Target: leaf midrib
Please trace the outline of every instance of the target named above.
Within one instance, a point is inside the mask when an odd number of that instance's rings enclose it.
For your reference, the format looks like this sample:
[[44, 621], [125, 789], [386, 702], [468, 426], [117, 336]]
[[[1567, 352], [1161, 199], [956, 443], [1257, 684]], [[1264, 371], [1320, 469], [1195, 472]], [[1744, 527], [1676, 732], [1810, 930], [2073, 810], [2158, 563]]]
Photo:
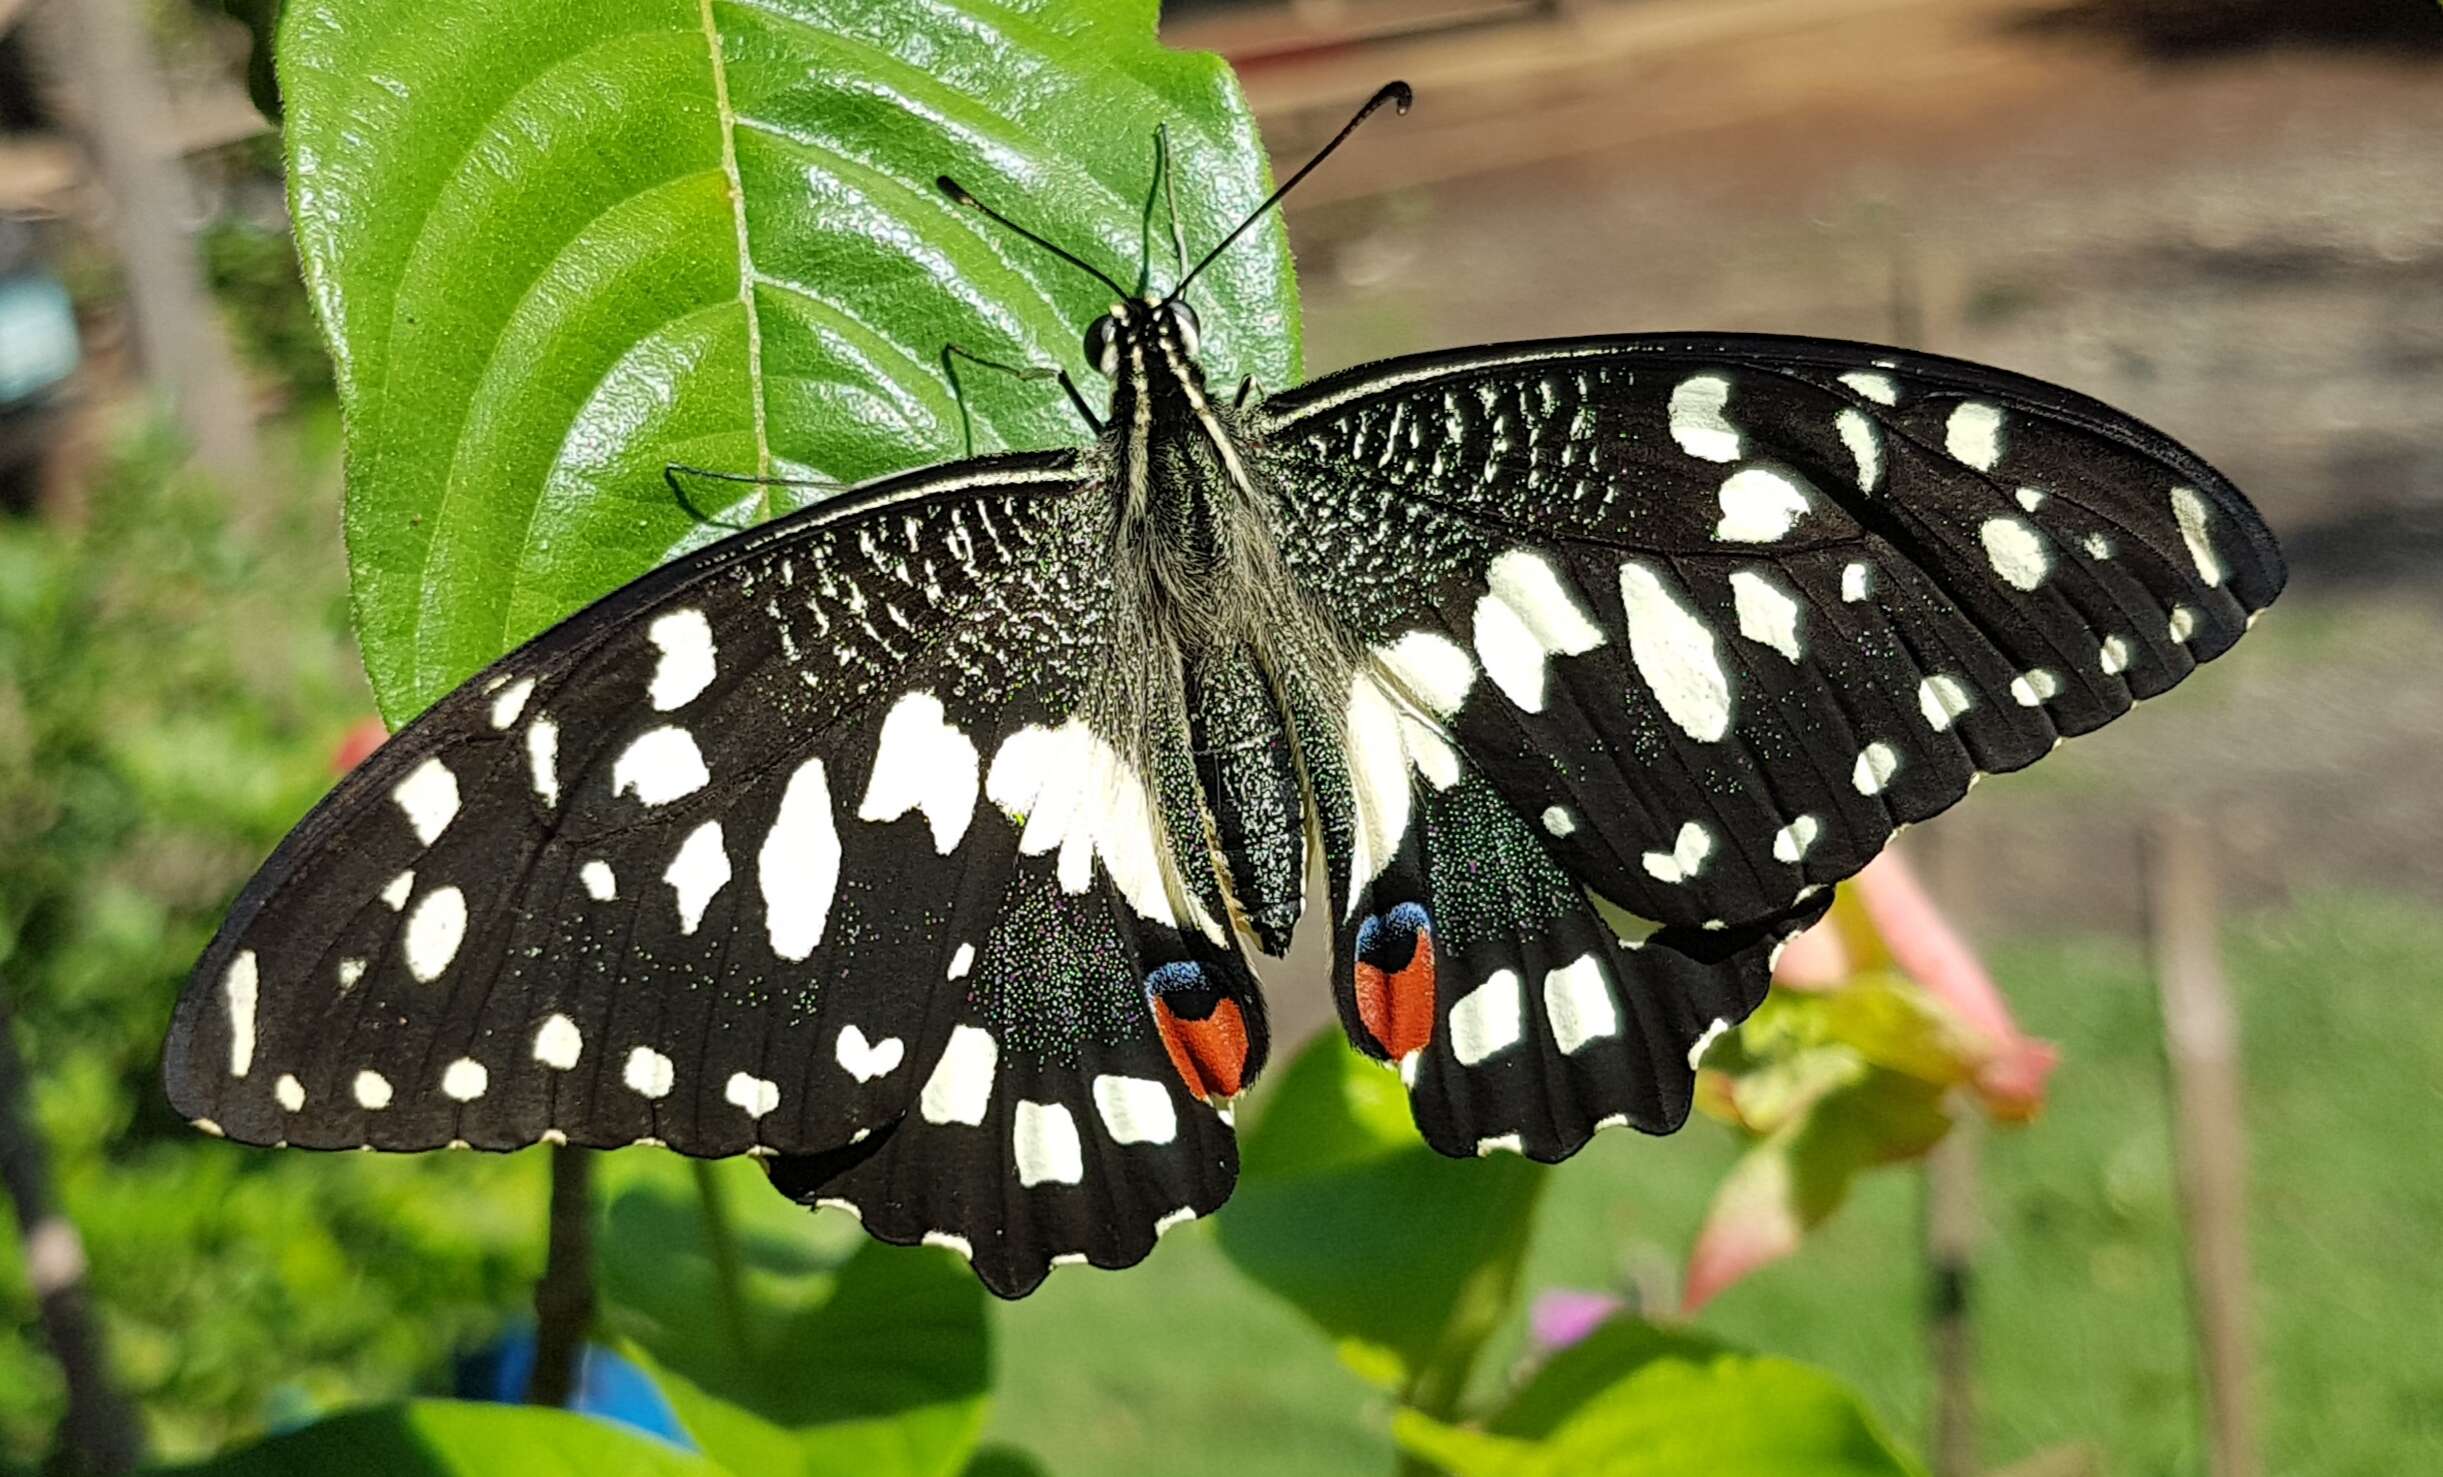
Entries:
[[[739, 299], [745, 320], [748, 387], [758, 476], [770, 477], [772, 469], [762, 355], [763, 349], [756, 292], [759, 275], [754, 264], [748, 227], [744, 189], [737, 159], [736, 142], [737, 116], [730, 100], [724, 43], [713, 13], [713, 0], [698, 0], [699, 17], [706, 44], [720, 134], [721, 163], [731, 207], [736, 245]], [[763, 516], [768, 519], [780, 511], [774, 504], [775, 489], [766, 487], [763, 497]]]

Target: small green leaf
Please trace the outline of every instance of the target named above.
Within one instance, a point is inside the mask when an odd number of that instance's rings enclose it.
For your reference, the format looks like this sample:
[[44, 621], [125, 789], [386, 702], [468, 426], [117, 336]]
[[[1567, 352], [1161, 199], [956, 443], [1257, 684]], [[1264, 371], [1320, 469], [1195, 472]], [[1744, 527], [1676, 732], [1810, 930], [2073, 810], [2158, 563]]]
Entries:
[[435, 1400], [422, 1400], [343, 1413], [191, 1467], [174, 1469], [198, 1477], [325, 1477], [338, 1472], [354, 1477], [483, 1477], [507, 1471], [526, 1477], [717, 1477], [729, 1470], [701, 1456], [611, 1422], [554, 1409]]
[[1912, 1477], [1921, 1470], [1894, 1446], [1856, 1397], [1819, 1371], [1786, 1360], [1696, 1349], [1670, 1353], [1634, 1341], [1624, 1344], [1625, 1368], [1539, 1438], [1465, 1429], [1407, 1409], [1395, 1416], [1394, 1435], [1401, 1447], [1459, 1477], [1677, 1477], [1690, 1473], [1735, 1473], [1742, 1477]]
[[[631, 1170], [609, 1203], [602, 1246], [603, 1286], [612, 1325], [630, 1335], [632, 1356], [652, 1371], [688, 1430], [706, 1452], [739, 1472], [944, 1477], [962, 1471], [980, 1438], [990, 1391], [990, 1331], [982, 1286], [948, 1254], [825, 1235], [827, 1217], [812, 1217], [772, 1195], [758, 1171], [741, 1162], [715, 1167], [711, 1186], [721, 1197], [723, 1231], [737, 1237], [741, 1274], [735, 1305], [722, 1287], [704, 1203], [667, 1172]], [[733, 1205], [746, 1225], [728, 1225]]]
[[[1253, 122], [1225, 64], [1157, 45], [1155, 0], [622, 0], [615, 4], [504, 4], [497, 0], [287, 0], [277, 43], [294, 214], [307, 280], [332, 343], [348, 441], [347, 530], [358, 627], [383, 712], [402, 721], [515, 642], [705, 537], [661, 484], [666, 463], [852, 481], [960, 455], [963, 421], [938, 357], [949, 342], [1001, 360], [1067, 366], [1093, 387], [1078, 335], [1112, 296], [1104, 285], [941, 197], [941, 174], [1132, 285], [1146, 251], [1156, 125], [1169, 125], [1190, 249], [1210, 247], [1262, 198], [1267, 182]], [[1207, 370], [1225, 387], [1248, 373], [1275, 387], [1298, 377], [1297, 311], [1284, 232], [1268, 221], [1198, 281]], [[978, 447], [1078, 445], [1085, 432], [1058, 391], [974, 368], [963, 374]], [[793, 505], [804, 493], [771, 488], [726, 510], [748, 518]], [[1175, 275], [1157, 225], [1153, 281]]]
[[1344, 1361], [1360, 1374], [1436, 1410], [1454, 1402], [1475, 1356], [1510, 1307], [1546, 1168], [1508, 1154], [1466, 1164], [1427, 1148], [1412, 1127], [1398, 1077], [1351, 1050], [1337, 1032], [1326, 1031], [1290, 1064], [1244, 1144], [1242, 1184], [1216, 1225], [1221, 1245], [1241, 1270], [1292, 1304], [1342, 1345]]

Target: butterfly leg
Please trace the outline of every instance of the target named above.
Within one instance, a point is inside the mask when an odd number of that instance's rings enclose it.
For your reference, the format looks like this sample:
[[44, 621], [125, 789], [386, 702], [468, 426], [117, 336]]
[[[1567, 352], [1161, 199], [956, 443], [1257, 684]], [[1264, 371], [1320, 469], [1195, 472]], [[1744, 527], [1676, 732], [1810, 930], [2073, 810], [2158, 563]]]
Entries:
[[716, 517], [700, 508], [679, 481], [681, 474], [726, 482], [758, 485], [819, 488], [829, 491], [842, 490], [846, 485], [829, 479], [776, 477], [722, 472], [683, 464], [666, 464], [663, 470], [664, 479], [679, 507], [698, 524], [741, 533], [751, 526]]
[[960, 359], [1027, 381], [1056, 380], [1067, 395], [1076, 410], [1094, 434], [1100, 436], [1105, 428], [1066, 369], [1061, 367], [1016, 365], [982, 356], [955, 344], [945, 344], [941, 354], [945, 376], [951, 383], [961, 413], [964, 441], [964, 455], [975, 455], [973, 427], [955, 362]]
[[1261, 389], [1253, 375], [1249, 375], [1243, 378], [1235, 394], [1233, 401], [1233, 411], [1243, 410], [1251, 396]]

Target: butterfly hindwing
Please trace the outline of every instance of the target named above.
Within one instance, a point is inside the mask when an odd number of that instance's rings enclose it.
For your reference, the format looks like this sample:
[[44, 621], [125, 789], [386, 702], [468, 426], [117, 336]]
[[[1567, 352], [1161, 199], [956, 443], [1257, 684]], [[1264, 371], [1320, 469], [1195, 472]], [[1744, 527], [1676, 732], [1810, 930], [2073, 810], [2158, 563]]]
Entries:
[[1165, 1218], [1218, 1205], [1235, 1175], [1235, 1149], [1206, 1084], [1182, 1077], [1147, 985], [1166, 966], [1196, 969], [1246, 1002], [1238, 1041], [1261, 1059], [1261, 1007], [1221, 929], [1186, 900], [1151, 791], [1079, 711], [1107, 659], [1108, 539], [1073, 453], [989, 458], [900, 478], [685, 557], [549, 631], [442, 701], [369, 759], [292, 835], [241, 898], [182, 999], [165, 1066], [178, 1109], [244, 1142], [399, 1149], [659, 1142], [688, 1153], [774, 1155], [783, 1184], [855, 1207], [879, 1236], [963, 1245], [996, 1291], [1023, 1292], [1061, 1255], [1116, 1265], [1142, 1257]]
[[1570, 871], [1636, 914], [1669, 925], [1729, 927], [1770, 918], [1864, 865], [1897, 828], [1956, 802], [1979, 773], [2014, 769], [2169, 687], [2232, 644], [2284, 579], [2270, 536], [2240, 493], [2192, 454], [2122, 414], [2063, 389], [1946, 359], [1808, 340], [1721, 337], [1558, 341], [1422, 357], [1347, 371], [1266, 402], [1251, 424], [1256, 456], [1279, 500], [1285, 560], [1425, 714], [1537, 826]]
[[1360, 670], [1338, 719], [1319, 701], [1297, 706], [1323, 836], [1333, 913], [1335, 990], [1347, 1034], [1361, 1050], [1400, 1069], [1421, 1134], [1438, 1150], [1458, 1157], [1507, 1149], [1550, 1162], [1568, 1157], [1604, 1126], [1667, 1134], [1683, 1123], [1692, 1102], [1697, 1054], [1714, 1035], [1745, 1018], [1763, 999], [1776, 946], [1822, 913], [1828, 894], [1777, 917], [1730, 929], [1668, 928], [1627, 940], [1552, 852], [1552, 839], [1520, 812], [1380, 670]]

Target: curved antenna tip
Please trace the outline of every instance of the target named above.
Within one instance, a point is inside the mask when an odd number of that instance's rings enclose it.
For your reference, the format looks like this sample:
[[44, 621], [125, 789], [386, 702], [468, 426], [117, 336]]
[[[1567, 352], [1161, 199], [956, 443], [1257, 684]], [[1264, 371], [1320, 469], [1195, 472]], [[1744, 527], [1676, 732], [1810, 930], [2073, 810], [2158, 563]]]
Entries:
[[1388, 100], [1394, 104], [1396, 112], [1403, 115], [1410, 111], [1414, 98], [1413, 88], [1403, 80], [1395, 80], [1384, 85], [1377, 93], [1373, 105], [1378, 107], [1381, 102]]
[[975, 206], [977, 203], [973, 196], [947, 175], [937, 176], [936, 185], [940, 192], [954, 202], [963, 206]]

